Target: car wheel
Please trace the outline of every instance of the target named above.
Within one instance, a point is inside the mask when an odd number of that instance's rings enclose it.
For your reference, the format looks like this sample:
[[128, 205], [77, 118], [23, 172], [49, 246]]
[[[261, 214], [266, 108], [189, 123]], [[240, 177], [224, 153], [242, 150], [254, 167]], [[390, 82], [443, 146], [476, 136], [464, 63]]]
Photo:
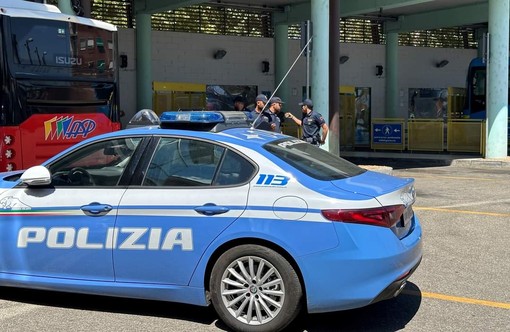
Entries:
[[303, 294], [300, 281], [293, 267], [286, 259], [276, 252], [268, 248], [257, 245], [243, 245], [230, 249], [220, 256], [213, 267], [210, 282], [210, 294], [213, 305], [221, 320], [236, 331], [280, 331], [292, 322], [300, 312]]

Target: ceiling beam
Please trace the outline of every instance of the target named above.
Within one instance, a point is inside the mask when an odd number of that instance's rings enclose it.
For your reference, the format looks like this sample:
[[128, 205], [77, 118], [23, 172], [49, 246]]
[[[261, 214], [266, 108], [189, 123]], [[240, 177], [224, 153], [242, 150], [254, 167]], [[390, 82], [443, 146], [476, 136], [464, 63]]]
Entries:
[[204, 3], [204, 0], [134, 0], [135, 10], [135, 14], [151, 14], [158, 13], [190, 6]]
[[449, 9], [439, 10], [416, 14], [401, 16], [394, 22], [385, 22], [384, 27], [384, 32], [408, 32], [422, 30], [426, 30], [467, 25], [471, 25], [488, 22], [488, 3], [480, 3], [478, 4], [468, 5]]
[[[378, 12], [391, 9], [426, 3], [434, 1], [435, 0], [353, 0], [335, 0], [339, 2], [339, 11], [340, 17], [360, 16], [364, 14]], [[275, 25], [280, 24], [295, 24], [310, 19], [311, 5], [311, 1], [288, 5], [287, 4], [283, 13], [273, 13], [273, 22]]]
[[299, 23], [311, 19], [311, 3], [309, 2], [297, 3], [299, 4], [285, 6], [283, 12], [277, 12], [273, 13], [273, 24], [276, 25], [283, 24], [290, 25]]
[[431, 2], [435, 0], [359, 0], [355, 1], [351, 0], [337, 0], [340, 1], [339, 9], [341, 17], [361, 15], [363, 14], [376, 12], [403, 7], [420, 4]]

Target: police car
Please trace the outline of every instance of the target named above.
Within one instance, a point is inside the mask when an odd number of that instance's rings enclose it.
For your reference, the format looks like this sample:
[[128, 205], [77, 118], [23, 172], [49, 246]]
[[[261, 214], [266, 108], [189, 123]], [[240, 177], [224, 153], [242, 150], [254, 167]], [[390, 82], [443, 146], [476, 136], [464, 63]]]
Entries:
[[324, 150], [290, 136], [250, 128], [243, 114], [232, 112], [168, 112], [161, 115], [161, 124], [128, 129], [95, 137], [77, 144], [40, 165], [21, 172], [0, 173], [0, 286], [7, 286], [169, 301], [204, 306], [212, 304], [222, 320], [235, 331], [277, 331], [286, 327], [301, 312], [317, 313], [357, 308], [397, 296], [422, 258], [422, 230], [412, 207], [415, 200], [414, 181], [365, 170]]

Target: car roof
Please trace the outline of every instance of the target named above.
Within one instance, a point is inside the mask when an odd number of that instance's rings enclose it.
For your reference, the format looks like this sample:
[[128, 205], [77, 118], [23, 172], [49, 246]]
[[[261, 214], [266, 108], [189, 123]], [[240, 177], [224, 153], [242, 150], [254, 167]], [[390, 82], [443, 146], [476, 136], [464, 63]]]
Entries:
[[[282, 134], [257, 129], [245, 128], [231, 128], [223, 130], [219, 132], [202, 131], [175, 129], [167, 129], [156, 126], [149, 126], [145, 127], [140, 127], [125, 129], [95, 136], [76, 144], [72, 148], [89, 144], [95, 141], [118, 137], [155, 136], [176, 136], [202, 139], [244, 146], [253, 149], [257, 149], [267, 143], [280, 139], [293, 137]], [[68, 149], [59, 154], [66, 153]], [[51, 158], [48, 161], [55, 159]]]
[[260, 146], [272, 141], [284, 138], [290, 138], [286, 135], [262, 130], [247, 128], [231, 128], [223, 130], [219, 132], [201, 131], [174, 129], [168, 129], [160, 128], [156, 126], [144, 127], [127, 129], [104, 135], [105, 136], [128, 136], [149, 135], [164, 136], [168, 135], [179, 136], [192, 137], [224, 142], [225, 143], [237, 144], [247, 146]]

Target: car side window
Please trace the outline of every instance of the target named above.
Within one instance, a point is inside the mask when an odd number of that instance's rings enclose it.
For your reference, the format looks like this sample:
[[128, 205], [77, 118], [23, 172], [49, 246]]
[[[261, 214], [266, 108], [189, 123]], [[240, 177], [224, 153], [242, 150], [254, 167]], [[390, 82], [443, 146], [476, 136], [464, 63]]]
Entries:
[[143, 186], [176, 186], [180, 187], [195, 186], [210, 186], [213, 182], [215, 174], [224, 152], [225, 148], [208, 142], [197, 140], [178, 138], [171, 138], [163, 137], [160, 140], [152, 159], [150, 163], [143, 182]]
[[244, 158], [238, 154], [228, 149], [225, 154], [224, 159], [218, 172], [217, 176], [215, 180], [214, 185], [235, 185], [244, 183], [251, 179], [256, 169], [251, 163]]
[[117, 138], [117, 139], [101, 141], [85, 146], [69, 154], [52, 164], [48, 167], [52, 175], [52, 184], [55, 186], [116, 186], [142, 138]]

